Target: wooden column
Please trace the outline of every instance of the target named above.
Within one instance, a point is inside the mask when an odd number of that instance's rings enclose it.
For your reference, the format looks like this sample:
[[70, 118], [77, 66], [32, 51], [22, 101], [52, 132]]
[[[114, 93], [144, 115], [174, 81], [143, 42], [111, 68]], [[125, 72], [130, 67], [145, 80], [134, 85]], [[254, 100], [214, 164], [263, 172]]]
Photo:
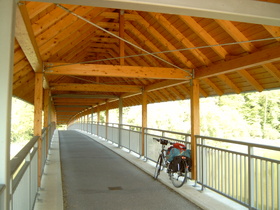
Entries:
[[[119, 36], [122, 38], [124, 38], [124, 10], [120, 10], [119, 15]], [[124, 57], [125, 53], [124, 52], [124, 45], [125, 45], [124, 41], [120, 40], [119, 41], [119, 54], [121, 58], [120, 59], [120, 65], [124, 65], [124, 58], [121, 57]]]
[[145, 91], [143, 91], [142, 96], [142, 141], [141, 145], [142, 149], [141, 154], [143, 156], [145, 156], [145, 129], [147, 126], [147, 92]]
[[34, 101], [34, 136], [38, 136], [40, 137], [38, 141], [38, 187], [40, 187], [41, 181], [42, 161], [42, 137], [41, 139], [42, 133], [42, 120], [43, 92], [43, 73], [35, 73], [35, 82]]
[[[44, 128], [48, 127], [50, 123], [50, 90], [46, 89], [44, 91]], [[46, 136], [46, 157], [48, 154], [48, 150], [49, 140], [51, 128], [50, 127], [47, 131]]]
[[193, 81], [192, 79], [191, 96], [191, 146], [192, 166], [192, 179], [196, 180], [197, 178], [197, 149], [195, 135], [199, 135], [200, 133], [200, 120], [199, 101], [199, 81], [195, 79]]
[[15, 11], [16, 6], [15, 1], [9, 0], [4, 1], [0, 1], [0, 47], [0, 76], [1, 80], [0, 87], [0, 96], [1, 100], [0, 107], [0, 114], [1, 118], [0, 125], [0, 185], [5, 185], [3, 193], [3, 200], [0, 201], [0, 209], [10, 209], [10, 158], [10, 154], [11, 114], [12, 91], [13, 77], [14, 45]]

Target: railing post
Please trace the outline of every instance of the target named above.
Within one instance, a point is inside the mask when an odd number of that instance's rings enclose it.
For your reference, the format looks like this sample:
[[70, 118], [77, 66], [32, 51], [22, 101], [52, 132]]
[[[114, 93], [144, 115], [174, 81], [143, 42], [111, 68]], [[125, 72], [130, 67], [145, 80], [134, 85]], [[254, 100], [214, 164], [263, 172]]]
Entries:
[[253, 209], [254, 203], [254, 191], [255, 193], [254, 186], [255, 178], [254, 165], [254, 161], [252, 157], [251, 157], [253, 154], [253, 150], [254, 148], [252, 146], [248, 145], [248, 196], [249, 202], [248, 200], [249, 205], [249, 209]]

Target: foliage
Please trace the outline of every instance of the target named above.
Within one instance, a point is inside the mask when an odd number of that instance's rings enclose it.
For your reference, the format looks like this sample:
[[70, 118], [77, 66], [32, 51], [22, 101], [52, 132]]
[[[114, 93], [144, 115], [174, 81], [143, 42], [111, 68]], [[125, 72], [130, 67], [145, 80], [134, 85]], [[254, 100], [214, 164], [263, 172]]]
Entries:
[[[219, 97], [215, 97], [205, 98], [200, 100], [200, 115], [201, 135], [223, 138], [237, 139], [241, 140], [244, 139], [248, 140], [254, 138], [261, 139], [269, 139], [274, 140], [280, 138], [280, 90], [275, 90], [273, 91], [266, 91], [259, 93], [249, 93], [234, 95], [227, 95]], [[167, 102], [148, 105], [148, 127], [160, 129], [190, 133], [190, 104], [188, 99], [183, 101]], [[124, 124], [141, 125], [141, 106], [140, 106], [125, 108], [124, 111]]]
[[16, 98], [12, 98], [12, 109], [11, 130], [11, 142], [22, 142], [29, 141], [33, 136], [33, 130], [34, 114], [34, 110], [33, 106], [27, 103]]

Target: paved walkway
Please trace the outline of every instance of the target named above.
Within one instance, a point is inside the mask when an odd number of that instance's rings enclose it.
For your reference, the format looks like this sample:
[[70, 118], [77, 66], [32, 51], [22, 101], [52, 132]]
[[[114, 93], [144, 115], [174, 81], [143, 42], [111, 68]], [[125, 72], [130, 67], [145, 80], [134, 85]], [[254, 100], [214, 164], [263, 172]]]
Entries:
[[64, 200], [64, 205], [65, 209], [74, 210], [85, 210], [92, 209], [105, 210], [109, 209], [120, 210], [140, 210], [159, 209], [163, 210], [178, 209], [200, 209], [198, 207], [180, 195], [166, 187], [161, 183], [155, 180], [150, 176], [114, 152], [103, 146], [103, 145], [80, 133], [75, 131], [60, 131], [59, 136], [60, 140], [61, 160], [63, 182]]

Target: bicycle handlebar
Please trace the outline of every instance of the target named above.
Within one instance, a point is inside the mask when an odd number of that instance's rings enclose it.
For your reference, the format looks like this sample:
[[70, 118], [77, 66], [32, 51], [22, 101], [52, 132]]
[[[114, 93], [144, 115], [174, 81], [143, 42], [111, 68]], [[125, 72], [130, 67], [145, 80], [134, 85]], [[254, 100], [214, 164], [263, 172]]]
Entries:
[[175, 144], [165, 139], [161, 138], [152, 138], [157, 141], [161, 144], [163, 145], [167, 145], [168, 143], [172, 145]]

